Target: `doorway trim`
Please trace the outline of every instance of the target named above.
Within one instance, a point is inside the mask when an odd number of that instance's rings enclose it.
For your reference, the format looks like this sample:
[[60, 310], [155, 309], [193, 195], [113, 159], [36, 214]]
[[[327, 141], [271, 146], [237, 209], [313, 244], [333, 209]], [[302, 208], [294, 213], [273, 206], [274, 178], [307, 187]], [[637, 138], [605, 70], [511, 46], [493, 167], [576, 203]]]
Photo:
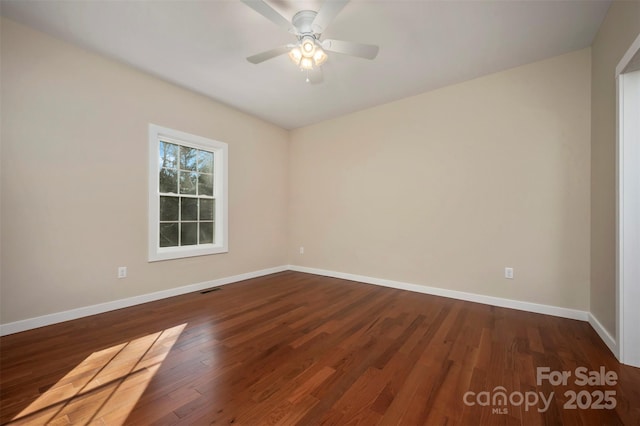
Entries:
[[617, 104], [616, 136], [617, 142], [617, 225], [616, 288], [616, 328], [617, 358], [621, 363], [640, 367], [640, 312], [637, 308], [637, 302], [640, 298], [640, 223], [640, 119], [640, 45], [640, 34], [629, 48], [616, 68]]

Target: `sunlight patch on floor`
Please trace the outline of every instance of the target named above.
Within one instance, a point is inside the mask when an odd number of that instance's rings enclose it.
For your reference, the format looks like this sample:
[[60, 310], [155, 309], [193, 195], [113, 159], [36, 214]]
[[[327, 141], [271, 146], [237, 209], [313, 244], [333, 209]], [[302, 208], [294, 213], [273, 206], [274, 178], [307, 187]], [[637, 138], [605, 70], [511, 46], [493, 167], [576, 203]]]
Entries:
[[12, 419], [11, 425], [28, 424], [99, 424], [120, 425], [124, 423], [152, 378], [186, 326], [183, 324], [93, 353], [39, 397], [25, 409]]

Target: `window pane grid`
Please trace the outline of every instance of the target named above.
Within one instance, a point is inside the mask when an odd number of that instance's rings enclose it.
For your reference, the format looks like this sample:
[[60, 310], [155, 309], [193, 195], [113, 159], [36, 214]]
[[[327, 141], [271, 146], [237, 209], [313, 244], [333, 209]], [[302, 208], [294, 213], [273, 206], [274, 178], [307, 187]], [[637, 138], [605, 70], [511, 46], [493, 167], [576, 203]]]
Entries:
[[160, 141], [160, 170], [159, 174], [160, 218], [159, 225], [160, 247], [169, 247], [192, 246], [202, 244], [213, 244], [215, 240], [215, 216], [214, 165], [214, 153], [207, 151], [164, 141]]

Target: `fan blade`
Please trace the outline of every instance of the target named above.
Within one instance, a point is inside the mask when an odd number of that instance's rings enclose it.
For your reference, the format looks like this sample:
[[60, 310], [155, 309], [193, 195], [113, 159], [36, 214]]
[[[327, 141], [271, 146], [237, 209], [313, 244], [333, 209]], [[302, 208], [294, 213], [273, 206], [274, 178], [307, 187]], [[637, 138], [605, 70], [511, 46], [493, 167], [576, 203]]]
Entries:
[[295, 34], [297, 31], [290, 22], [270, 6], [263, 1], [259, 0], [240, 0], [245, 4], [272, 22], [290, 32]]
[[324, 32], [338, 14], [344, 7], [348, 2], [350, 0], [325, 0], [312, 23], [312, 28], [314, 32], [320, 34]]
[[350, 55], [367, 59], [374, 59], [377, 55], [379, 50], [378, 46], [345, 41], [328, 39], [326, 39], [322, 43], [323, 48], [328, 51]]
[[321, 67], [317, 67], [310, 70], [308, 71], [307, 78], [307, 82], [311, 84], [319, 84], [323, 82], [323, 72]]
[[288, 52], [292, 48], [288, 45], [282, 46], [260, 53], [249, 57], [247, 59], [250, 63], [257, 64], [265, 61]]

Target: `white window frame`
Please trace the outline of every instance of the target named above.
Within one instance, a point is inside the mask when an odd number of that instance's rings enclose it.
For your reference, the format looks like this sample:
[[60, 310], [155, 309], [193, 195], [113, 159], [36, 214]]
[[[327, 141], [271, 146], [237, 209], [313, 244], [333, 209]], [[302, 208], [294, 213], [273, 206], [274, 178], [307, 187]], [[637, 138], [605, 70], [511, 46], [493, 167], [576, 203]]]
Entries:
[[[228, 145], [222, 142], [160, 126], [153, 124], [149, 124], [148, 202], [148, 258], [149, 262], [216, 254], [228, 252]], [[160, 169], [159, 158], [159, 145], [161, 141], [169, 142], [188, 147], [214, 152], [214, 180], [215, 216], [214, 215], [215, 240], [213, 244], [204, 244], [174, 247], [159, 247], [160, 206], [159, 173]]]

